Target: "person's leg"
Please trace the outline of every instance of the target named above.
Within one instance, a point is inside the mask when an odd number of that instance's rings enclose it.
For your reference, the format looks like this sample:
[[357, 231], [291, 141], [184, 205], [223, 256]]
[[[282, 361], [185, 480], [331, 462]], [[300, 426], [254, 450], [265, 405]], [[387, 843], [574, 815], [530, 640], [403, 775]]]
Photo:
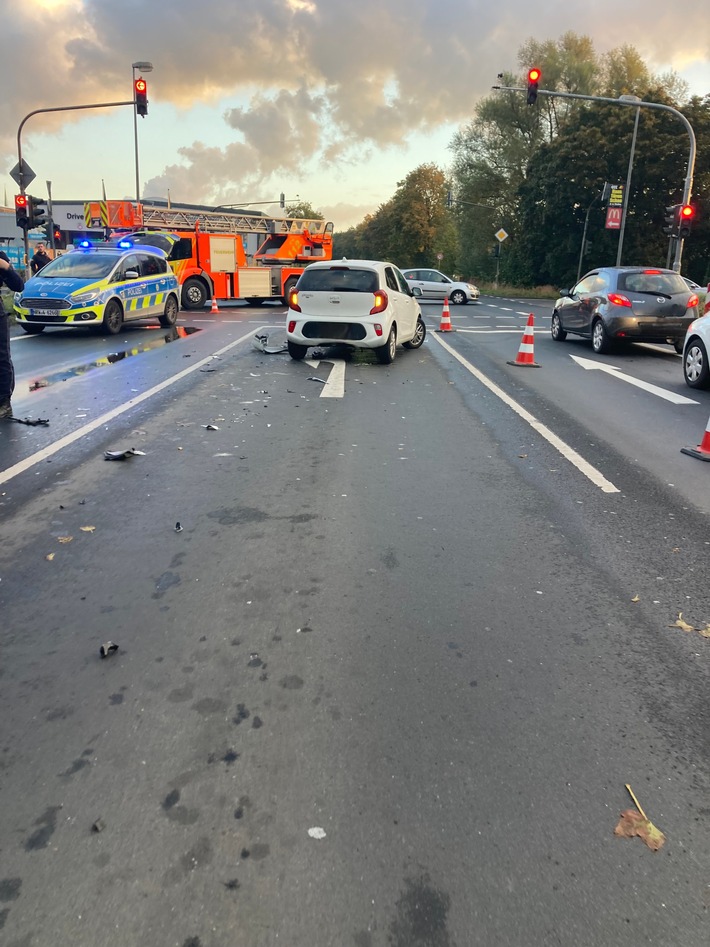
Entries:
[[15, 383], [13, 365], [10, 352], [10, 333], [9, 320], [6, 312], [0, 310], [0, 418], [13, 416], [10, 403]]

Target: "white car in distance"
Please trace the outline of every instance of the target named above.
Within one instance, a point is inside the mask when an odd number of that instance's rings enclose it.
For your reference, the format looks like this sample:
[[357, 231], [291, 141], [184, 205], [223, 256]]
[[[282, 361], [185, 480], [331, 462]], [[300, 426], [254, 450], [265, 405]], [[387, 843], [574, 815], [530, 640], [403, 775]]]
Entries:
[[436, 270], [424, 268], [403, 269], [403, 274], [411, 288], [417, 287], [421, 290], [423, 298], [441, 301], [445, 298], [449, 299], [452, 304], [464, 304], [477, 301], [480, 295], [478, 287], [469, 282], [457, 281]]
[[289, 307], [286, 318], [288, 352], [294, 360], [304, 359], [310, 346], [342, 345], [373, 350], [379, 363], [389, 364], [394, 360], [398, 343], [415, 350], [425, 342], [426, 330], [417, 298], [422, 294], [419, 289], [411, 289], [398, 268], [389, 262], [344, 259], [339, 261], [321, 261], [307, 266], [288, 298]]

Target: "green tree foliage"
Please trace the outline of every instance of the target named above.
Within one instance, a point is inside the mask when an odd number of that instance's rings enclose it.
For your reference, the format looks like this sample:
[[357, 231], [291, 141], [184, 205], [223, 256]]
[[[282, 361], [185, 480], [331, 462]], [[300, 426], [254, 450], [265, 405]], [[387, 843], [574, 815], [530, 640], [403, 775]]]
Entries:
[[323, 220], [324, 216], [321, 212], [314, 210], [310, 202], [303, 201], [296, 203], [288, 204], [285, 209], [286, 218], [297, 219]]

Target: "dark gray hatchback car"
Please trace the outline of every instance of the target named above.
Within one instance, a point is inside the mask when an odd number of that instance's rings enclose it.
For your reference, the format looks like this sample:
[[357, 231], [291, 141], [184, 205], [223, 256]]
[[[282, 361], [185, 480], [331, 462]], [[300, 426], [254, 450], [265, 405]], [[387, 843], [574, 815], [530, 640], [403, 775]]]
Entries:
[[680, 275], [666, 268], [628, 267], [601, 267], [589, 272], [570, 290], [561, 290], [561, 297], [556, 301], [551, 320], [551, 334], [554, 341], [563, 341], [569, 332], [591, 339], [593, 349], [597, 354], [609, 351], [615, 342], [651, 342], [672, 344], [681, 354], [687, 326], [699, 315], [697, 293], [690, 290]]

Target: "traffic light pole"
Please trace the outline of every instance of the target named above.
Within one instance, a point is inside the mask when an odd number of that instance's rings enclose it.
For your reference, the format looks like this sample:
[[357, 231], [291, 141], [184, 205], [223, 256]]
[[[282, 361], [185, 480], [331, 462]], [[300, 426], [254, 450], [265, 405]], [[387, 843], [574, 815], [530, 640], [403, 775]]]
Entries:
[[[592, 101], [635, 108], [648, 108], [670, 112], [682, 121], [689, 136], [690, 146], [686, 178], [684, 183], [683, 198], [683, 206], [689, 203], [692, 190], [696, 152], [696, 140], [693, 128], [688, 120], [679, 110], [664, 104], [633, 100], [627, 101], [622, 98], [618, 99], [613, 98], [560, 92], [538, 89], [536, 94], [553, 98], [557, 98]], [[679, 238], [676, 244], [675, 257], [672, 268], [675, 272], [680, 273], [683, 247], [683, 239]], [[494, 90], [527, 93], [527, 89], [516, 87], [492, 86]]]
[[[28, 119], [37, 114], [67, 111], [124, 106], [135, 106], [134, 99], [129, 101], [113, 102], [40, 109], [32, 111], [25, 116], [18, 127], [17, 138], [18, 162], [19, 162], [20, 194], [24, 196], [26, 192], [24, 177], [22, 173], [23, 163], [21, 137], [23, 128]], [[24, 229], [24, 261], [25, 275], [26, 277], [29, 265], [29, 242], [28, 229]]]

